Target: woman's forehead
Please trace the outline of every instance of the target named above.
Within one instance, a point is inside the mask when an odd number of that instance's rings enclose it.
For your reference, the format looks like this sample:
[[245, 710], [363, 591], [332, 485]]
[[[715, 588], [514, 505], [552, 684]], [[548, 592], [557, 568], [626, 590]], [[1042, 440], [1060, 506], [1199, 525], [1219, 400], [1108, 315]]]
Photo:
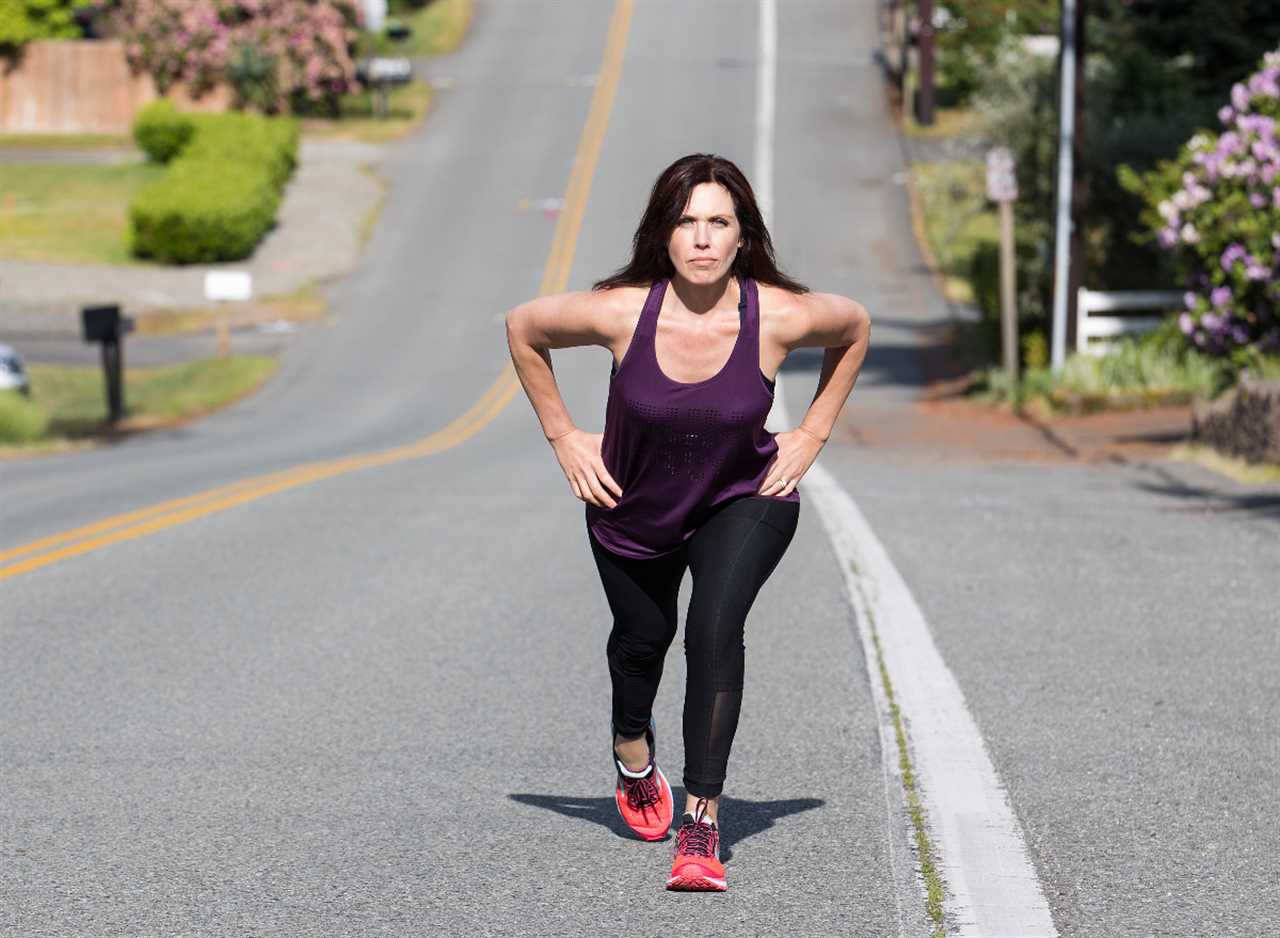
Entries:
[[725, 187], [718, 183], [711, 182], [697, 184], [691, 192], [688, 201], [683, 211], [688, 214], [708, 213], [721, 214], [734, 214], [734, 203], [731, 195]]

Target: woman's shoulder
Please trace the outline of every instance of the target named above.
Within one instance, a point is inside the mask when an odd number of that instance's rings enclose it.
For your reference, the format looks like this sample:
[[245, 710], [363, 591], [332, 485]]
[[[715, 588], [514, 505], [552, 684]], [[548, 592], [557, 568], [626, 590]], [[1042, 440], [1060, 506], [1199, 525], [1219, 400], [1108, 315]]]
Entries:
[[803, 344], [816, 335], [830, 332], [835, 322], [866, 317], [865, 307], [853, 299], [842, 295], [810, 291], [801, 293], [774, 285], [757, 283], [761, 325], [787, 346]]
[[626, 285], [610, 287], [597, 290], [592, 290], [589, 294], [602, 309], [611, 310], [619, 310], [627, 309], [634, 305], [637, 300], [642, 304], [648, 296], [652, 284], [643, 285]]

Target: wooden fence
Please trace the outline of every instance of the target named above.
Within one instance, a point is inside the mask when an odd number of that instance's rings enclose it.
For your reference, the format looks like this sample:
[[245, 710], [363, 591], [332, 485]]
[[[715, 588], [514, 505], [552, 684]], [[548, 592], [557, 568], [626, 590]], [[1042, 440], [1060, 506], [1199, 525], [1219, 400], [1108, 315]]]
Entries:
[[[159, 95], [149, 75], [134, 75], [127, 63], [122, 42], [117, 39], [95, 40], [41, 40], [25, 44], [17, 58], [0, 66], [0, 133], [87, 133], [126, 134], [138, 109]], [[229, 89], [220, 86], [194, 102], [181, 88], [171, 89], [169, 96], [184, 109], [225, 110], [229, 103]]]

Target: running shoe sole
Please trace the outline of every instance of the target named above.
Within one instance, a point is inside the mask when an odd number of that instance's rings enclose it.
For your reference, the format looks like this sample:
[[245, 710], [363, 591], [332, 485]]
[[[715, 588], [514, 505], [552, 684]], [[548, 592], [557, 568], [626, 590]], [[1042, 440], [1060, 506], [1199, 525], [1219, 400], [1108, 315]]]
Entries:
[[676, 891], [727, 891], [727, 884], [725, 879], [712, 876], [709, 872], [694, 862], [690, 862], [685, 864], [669, 878], [666, 889]]

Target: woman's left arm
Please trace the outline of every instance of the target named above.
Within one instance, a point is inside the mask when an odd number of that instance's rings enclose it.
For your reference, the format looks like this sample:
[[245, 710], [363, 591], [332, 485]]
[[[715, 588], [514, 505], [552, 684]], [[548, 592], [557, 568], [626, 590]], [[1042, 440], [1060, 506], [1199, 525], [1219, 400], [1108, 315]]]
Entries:
[[778, 451], [758, 494], [778, 496], [789, 494], [816, 459], [855, 384], [867, 352], [870, 334], [870, 317], [865, 307], [853, 300], [839, 295], [810, 293], [798, 296], [793, 314], [782, 318], [781, 337], [788, 350], [801, 347], [824, 347], [825, 353], [815, 396], [796, 430], [776, 433]]

